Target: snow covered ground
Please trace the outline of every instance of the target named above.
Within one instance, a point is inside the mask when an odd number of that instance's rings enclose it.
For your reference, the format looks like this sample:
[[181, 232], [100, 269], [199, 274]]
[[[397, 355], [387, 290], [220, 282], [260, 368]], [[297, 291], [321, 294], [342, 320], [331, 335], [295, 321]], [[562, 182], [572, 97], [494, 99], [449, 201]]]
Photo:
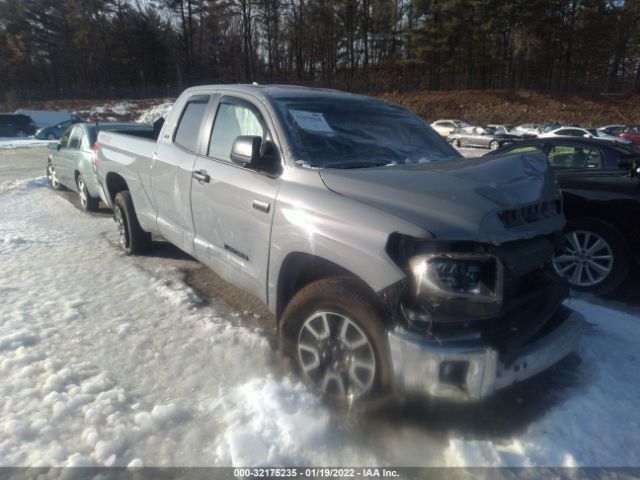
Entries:
[[39, 140], [32, 137], [0, 137], [0, 150], [10, 150], [18, 148], [35, 148], [45, 146], [52, 141], [48, 140]]
[[[181, 466], [230, 465], [439, 465], [640, 466], [639, 426], [640, 370], [640, 316], [637, 309], [583, 297], [567, 301], [591, 323], [579, 357], [565, 361], [558, 368], [485, 403], [468, 407], [419, 406], [356, 419], [328, 409], [289, 372], [269, 343], [264, 328], [217, 299], [207, 304], [186, 284], [176, 261], [169, 257], [123, 257], [115, 243], [115, 228], [107, 213], [84, 215], [61, 194], [49, 190], [43, 177], [0, 179], [0, 466], [109, 465]], [[0, 153], [0, 163], [20, 159]]]

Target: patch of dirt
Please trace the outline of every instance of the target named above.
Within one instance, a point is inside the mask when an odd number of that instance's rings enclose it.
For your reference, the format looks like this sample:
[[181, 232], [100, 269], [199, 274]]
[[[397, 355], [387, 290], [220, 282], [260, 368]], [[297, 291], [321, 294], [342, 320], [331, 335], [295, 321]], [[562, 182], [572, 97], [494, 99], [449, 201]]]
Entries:
[[553, 121], [579, 124], [586, 127], [597, 127], [609, 124], [640, 124], [640, 95], [591, 95], [546, 93], [526, 90], [485, 90], [483, 91], [422, 91], [402, 93], [398, 92], [382, 94], [378, 97], [401, 105], [413, 111], [429, 122], [442, 118], [451, 118], [460, 119], [472, 124], [511, 124], [515, 126], [524, 123], [547, 123]]

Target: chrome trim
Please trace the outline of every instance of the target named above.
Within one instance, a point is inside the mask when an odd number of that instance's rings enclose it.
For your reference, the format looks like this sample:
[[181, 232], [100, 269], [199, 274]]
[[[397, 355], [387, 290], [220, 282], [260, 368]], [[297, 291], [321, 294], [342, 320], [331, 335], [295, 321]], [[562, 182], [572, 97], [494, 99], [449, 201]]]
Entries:
[[[576, 312], [572, 312], [561, 324], [552, 331], [534, 342], [523, 347], [515, 360], [507, 368], [500, 361], [498, 352], [489, 346], [476, 343], [465, 345], [447, 345], [438, 343], [422, 335], [397, 327], [389, 333], [388, 337], [396, 386], [401, 389], [409, 391], [418, 391], [437, 397], [460, 401], [469, 401], [478, 400], [486, 397], [495, 391], [531, 377], [550, 367], [577, 348], [585, 327], [584, 317]], [[462, 387], [441, 382], [439, 378], [440, 364], [449, 361], [461, 361], [468, 362], [467, 376]]]

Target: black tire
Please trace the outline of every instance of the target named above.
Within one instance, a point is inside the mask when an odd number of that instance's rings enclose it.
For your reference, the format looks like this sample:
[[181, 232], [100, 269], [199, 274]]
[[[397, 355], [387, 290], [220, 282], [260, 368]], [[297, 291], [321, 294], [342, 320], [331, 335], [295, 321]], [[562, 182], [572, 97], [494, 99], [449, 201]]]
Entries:
[[99, 203], [99, 199], [95, 198], [90, 195], [83, 177], [82, 175], [78, 175], [76, 180], [79, 198], [80, 198], [81, 209], [86, 212], [91, 211], [97, 211]]
[[[383, 323], [383, 316], [365, 289], [354, 279], [347, 277], [332, 277], [314, 282], [301, 289], [288, 304], [283, 312], [280, 331], [281, 342], [286, 352], [291, 355], [305, 380], [329, 399], [339, 404], [346, 405], [369, 399], [382, 397], [392, 389], [392, 371], [386, 330]], [[317, 321], [325, 314], [325, 325], [331, 324], [329, 338], [321, 341], [310, 337], [316, 352], [313, 356], [319, 362], [317, 368], [304, 370], [304, 350], [299, 347], [308, 344], [304, 336], [311, 332], [304, 327], [310, 322]], [[349, 325], [344, 331], [353, 338], [366, 338], [368, 345], [355, 346], [357, 339], [350, 345], [340, 338], [333, 338], [337, 330], [343, 331], [346, 321]], [[342, 388], [337, 389], [338, 383], [332, 382], [333, 388], [321, 387], [324, 377], [339, 375]], [[363, 368], [357, 374], [354, 365], [356, 359], [366, 362], [373, 361], [376, 365]], [[328, 345], [333, 339], [342, 353], [336, 354], [335, 346]], [[353, 376], [359, 381], [360, 387], [355, 383]], [[366, 390], [360, 386], [367, 384]]]
[[491, 150], [495, 150], [499, 148], [500, 147], [500, 143], [498, 141], [494, 140], [492, 140], [489, 145], [489, 147]]
[[460, 148], [461, 144], [459, 139], [454, 139], [452, 142], [453, 146], [459, 148]]
[[55, 169], [51, 163], [52, 162], [48, 162], [47, 165], [46, 174], [49, 185], [53, 190], [59, 191], [63, 189], [62, 185], [57, 178], [55, 173]]
[[119, 229], [120, 237], [120, 246], [127, 255], [132, 255], [145, 253], [149, 251], [151, 246], [151, 235], [140, 227], [129, 191], [121, 191], [115, 196], [114, 205], [114, 219]]
[[[554, 265], [559, 272], [560, 267], [569, 268], [565, 274], [572, 289], [597, 294], [604, 294], [612, 292], [623, 282], [629, 273], [631, 261], [631, 252], [626, 240], [619, 230], [607, 222], [594, 218], [580, 218], [568, 221], [565, 231], [565, 236], [567, 243], [563, 255], [554, 258]], [[577, 267], [568, 267], [570, 262], [563, 263], [559, 261], [565, 255], [576, 252], [574, 245], [587, 241], [586, 234], [590, 234], [591, 245], [595, 245], [599, 238], [604, 242], [598, 251], [592, 253], [599, 255], [593, 257], [588, 255], [586, 260], [583, 253], [589, 250], [581, 250], [582, 258], [572, 263], [588, 262], [592, 259], [596, 259], [601, 268], [610, 270], [606, 275], [598, 271], [603, 277], [596, 282], [589, 282], [589, 278], [585, 272], [575, 276]], [[612, 261], [611, 265], [607, 259], [607, 247], [611, 253]], [[582, 280], [586, 284], [579, 284]]]

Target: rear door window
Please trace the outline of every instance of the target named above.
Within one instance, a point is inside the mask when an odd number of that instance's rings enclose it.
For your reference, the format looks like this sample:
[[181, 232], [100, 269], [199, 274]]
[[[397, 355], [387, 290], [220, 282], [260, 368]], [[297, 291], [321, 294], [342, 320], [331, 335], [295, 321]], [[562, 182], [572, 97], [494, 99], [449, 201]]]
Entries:
[[550, 164], [555, 168], [562, 169], [593, 169], [602, 167], [602, 155], [600, 151], [596, 149], [582, 146], [558, 145], [554, 145], [551, 150], [548, 156]]
[[174, 143], [191, 152], [197, 152], [197, 146], [200, 130], [210, 97], [207, 95], [199, 95], [190, 98], [185, 106], [175, 133], [174, 139]]

